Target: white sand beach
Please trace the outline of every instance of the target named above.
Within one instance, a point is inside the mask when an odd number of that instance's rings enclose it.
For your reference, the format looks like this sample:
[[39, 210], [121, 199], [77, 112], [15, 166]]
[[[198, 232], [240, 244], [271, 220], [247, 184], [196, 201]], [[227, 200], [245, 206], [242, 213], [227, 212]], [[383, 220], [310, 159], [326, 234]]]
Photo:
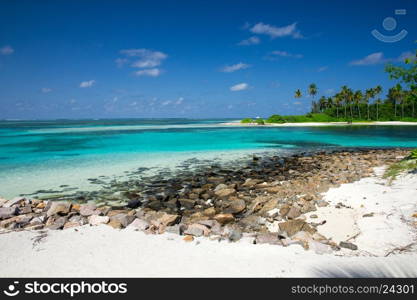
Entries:
[[219, 125], [230, 126], [259, 126], [282, 127], [308, 127], [331, 126], [339, 126], [362, 125], [374, 125], [400, 126], [404, 125], [409, 126], [413, 126], [411, 125], [417, 126], [417, 122], [390, 121], [383, 121], [361, 122], [348, 123], [346, 122], [311, 122], [293, 123], [287, 122], [289, 123], [265, 123], [265, 125], [259, 125], [256, 123], [241, 123], [238, 119], [237, 121], [231, 122], [222, 123]]
[[325, 199], [331, 204], [327, 207], [319, 208], [316, 213], [319, 217], [318, 222], [326, 219], [326, 224], [317, 227], [320, 232], [336, 241], [348, 239], [359, 247], [357, 251], [346, 249], [328, 254], [316, 254], [313, 250], [305, 251], [299, 244], [286, 247], [274, 245], [252, 245], [249, 238], [244, 238], [236, 243], [212, 241], [205, 238], [197, 238], [191, 242], [184, 242], [181, 236], [171, 234], [151, 235], [129, 229], [116, 230], [107, 225], [72, 228], [61, 231], [26, 231], [6, 233], [0, 233], [0, 276], [5, 277], [203, 277], [289, 277], [380, 276], [417, 277], [416, 227], [417, 195], [417, 174], [400, 175], [391, 185], [387, 180], [381, 178], [382, 168], [377, 168], [375, 176], [331, 189], [325, 193]]

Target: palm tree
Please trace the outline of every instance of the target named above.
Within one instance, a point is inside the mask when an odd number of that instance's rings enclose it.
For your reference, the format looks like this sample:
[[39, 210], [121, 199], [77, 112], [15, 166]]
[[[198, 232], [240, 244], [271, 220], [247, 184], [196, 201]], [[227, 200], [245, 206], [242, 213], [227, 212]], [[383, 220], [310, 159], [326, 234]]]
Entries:
[[398, 84], [393, 88], [392, 89], [392, 95], [394, 102], [394, 106], [395, 118], [397, 115], [397, 105], [398, 101], [401, 97], [402, 92], [402, 88], [400, 84]]
[[359, 90], [357, 90], [353, 95], [353, 99], [356, 105], [357, 105], [358, 111], [358, 115], [359, 119], [361, 119], [360, 104], [362, 100], [363, 96], [362, 92]]
[[302, 91], [301, 93], [300, 89], [297, 89], [295, 92], [295, 93], [294, 97], [297, 98], [301, 98], [302, 96]]
[[381, 103], [381, 99], [378, 98], [376, 101], [376, 118], [378, 122], [379, 119], [379, 106]]
[[373, 97], [374, 93], [374, 91], [371, 87], [371, 89], [366, 89], [364, 99], [365, 104], [366, 102], [367, 108], [367, 114], [368, 120], [370, 119], [369, 114], [369, 99]]
[[348, 101], [348, 88], [345, 84], [344, 86], [342, 86], [340, 94], [343, 100], [344, 104], [344, 111], [345, 119], [347, 119], [347, 106], [349, 102]]
[[308, 94], [313, 98], [312, 103], [313, 113], [314, 111], [314, 106], [313, 104], [314, 100], [314, 96], [318, 93], [316, 84], [313, 83], [309, 85], [308, 90]]
[[335, 95], [334, 102], [336, 106], [337, 118], [339, 118], [339, 106], [343, 99], [341, 94], [339, 93], [338, 93]]
[[327, 102], [327, 100], [325, 96], [322, 96], [319, 100], [319, 108], [320, 112], [323, 112], [325, 110]]
[[[373, 92], [371, 94], [371, 98], [373, 98], [379, 95], [382, 91], [382, 87], [379, 85], [377, 85], [373, 90]], [[369, 118], [369, 104], [368, 106], [368, 120]], [[379, 100], [381, 101], [380, 98]]]

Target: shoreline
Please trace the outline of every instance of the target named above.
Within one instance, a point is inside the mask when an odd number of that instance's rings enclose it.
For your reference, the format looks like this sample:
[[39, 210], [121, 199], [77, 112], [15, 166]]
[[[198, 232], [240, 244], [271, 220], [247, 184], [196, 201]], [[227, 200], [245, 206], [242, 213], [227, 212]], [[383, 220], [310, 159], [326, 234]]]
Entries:
[[374, 121], [372, 122], [355, 122], [350, 124], [346, 122], [311, 122], [289, 123], [265, 123], [265, 125], [259, 125], [256, 123], [249, 123], [231, 122], [221, 123], [218, 125], [227, 126], [239, 126], [250, 127], [254, 126], [267, 127], [308, 127], [331, 126], [352, 126], [350, 125], [358, 126], [362, 125], [362, 126], [366, 125], [379, 126], [417, 126], [417, 122], [388, 121]]
[[[317, 227], [320, 233], [337, 236], [349, 234], [356, 235], [350, 241], [359, 247], [359, 251], [343, 248], [338, 251], [318, 254], [316, 248], [304, 249], [300, 243], [285, 246], [273, 244], [252, 244], [252, 237], [246, 236], [235, 242], [224, 240], [217, 241], [205, 236], [195, 237], [190, 243], [183, 240], [184, 236], [167, 232], [155, 235], [130, 227], [123, 230], [116, 230], [107, 225], [91, 226], [87, 225], [63, 230], [21, 231], [0, 234], [1, 251], [0, 260], [2, 267], [0, 275], [6, 277], [186, 277], [354, 277], [360, 275], [366, 277], [416, 277], [417, 273], [412, 267], [417, 262], [416, 245], [416, 221], [411, 214], [416, 212], [416, 201], [413, 190], [417, 187], [417, 174], [403, 174], [388, 186], [388, 180], [380, 178], [384, 167], [375, 168], [373, 175], [354, 182], [331, 188], [322, 195], [329, 205], [307, 214], [308, 220], [313, 213], [324, 217], [328, 223]], [[353, 221], [355, 226], [340, 226]], [[332, 214], [325, 215], [326, 210]], [[319, 218], [314, 222], [320, 222]]]

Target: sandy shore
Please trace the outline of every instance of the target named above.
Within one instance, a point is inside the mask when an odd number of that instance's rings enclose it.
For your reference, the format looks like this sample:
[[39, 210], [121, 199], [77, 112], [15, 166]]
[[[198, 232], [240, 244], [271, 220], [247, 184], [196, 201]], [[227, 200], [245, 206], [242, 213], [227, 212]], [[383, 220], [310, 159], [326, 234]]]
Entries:
[[219, 125], [232, 126], [242, 126], [246, 127], [249, 126], [284, 127], [308, 127], [331, 126], [337, 126], [360, 125], [384, 125], [395, 126], [406, 125], [408, 126], [413, 125], [417, 126], [417, 122], [404, 122], [400, 121], [368, 122], [356, 122], [349, 124], [346, 122], [314, 122], [292, 123], [285, 123], [281, 124], [271, 123], [267, 123], [264, 125], [259, 125], [255, 123], [241, 123], [238, 121], [234, 122], [222, 123]]
[[252, 245], [249, 238], [244, 238], [237, 243], [211, 241], [204, 237], [197, 238], [192, 242], [184, 242], [181, 236], [171, 234], [151, 235], [129, 229], [117, 230], [105, 225], [95, 227], [85, 226], [58, 231], [25, 231], [0, 234], [0, 276], [5, 277], [107, 277], [197, 277], [285, 277], [382, 276], [417, 277], [415, 266], [417, 262], [416, 243], [416, 218], [411, 217], [417, 210], [417, 175], [409, 174], [398, 177], [390, 186], [381, 176], [382, 169], [378, 168], [375, 176], [334, 188], [325, 193], [325, 198], [331, 206], [319, 208], [316, 214], [327, 223], [318, 227], [319, 232], [336, 240], [343, 240], [347, 238], [358, 246], [358, 252], [346, 249], [330, 254], [316, 254], [313, 250], [305, 251], [299, 244], [286, 247], [274, 245]]

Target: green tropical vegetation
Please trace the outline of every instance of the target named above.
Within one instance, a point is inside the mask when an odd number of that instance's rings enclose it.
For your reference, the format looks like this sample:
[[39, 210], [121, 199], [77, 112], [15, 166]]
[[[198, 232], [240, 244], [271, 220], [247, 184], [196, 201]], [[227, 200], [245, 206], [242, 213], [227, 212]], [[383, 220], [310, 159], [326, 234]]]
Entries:
[[[264, 121], [256, 121], [247, 118], [240, 121], [243, 123], [255, 123], [259, 124], [270, 123], [301, 122], [334, 122], [341, 121], [350, 123], [354, 122], [379, 121], [410, 121], [417, 122], [417, 115], [416, 111], [417, 101], [417, 50], [416, 54], [404, 60], [405, 64], [400, 66], [391, 64], [385, 65], [385, 70], [389, 76], [389, 78], [398, 81], [395, 85], [387, 90], [384, 97], [382, 86], [378, 85], [364, 90], [355, 90], [345, 85], [341, 87], [339, 91], [332, 96], [327, 97], [323, 95], [316, 99], [319, 94], [319, 90], [316, 84], [312, 83], [308, 86], [305, 93], [311, 98], [311, 112], [305, 115], [282, 116], [275, 114]], [[302, 89], [297, 89], [294, 94], [295, 99], [302, 98], [303, 94]]]

